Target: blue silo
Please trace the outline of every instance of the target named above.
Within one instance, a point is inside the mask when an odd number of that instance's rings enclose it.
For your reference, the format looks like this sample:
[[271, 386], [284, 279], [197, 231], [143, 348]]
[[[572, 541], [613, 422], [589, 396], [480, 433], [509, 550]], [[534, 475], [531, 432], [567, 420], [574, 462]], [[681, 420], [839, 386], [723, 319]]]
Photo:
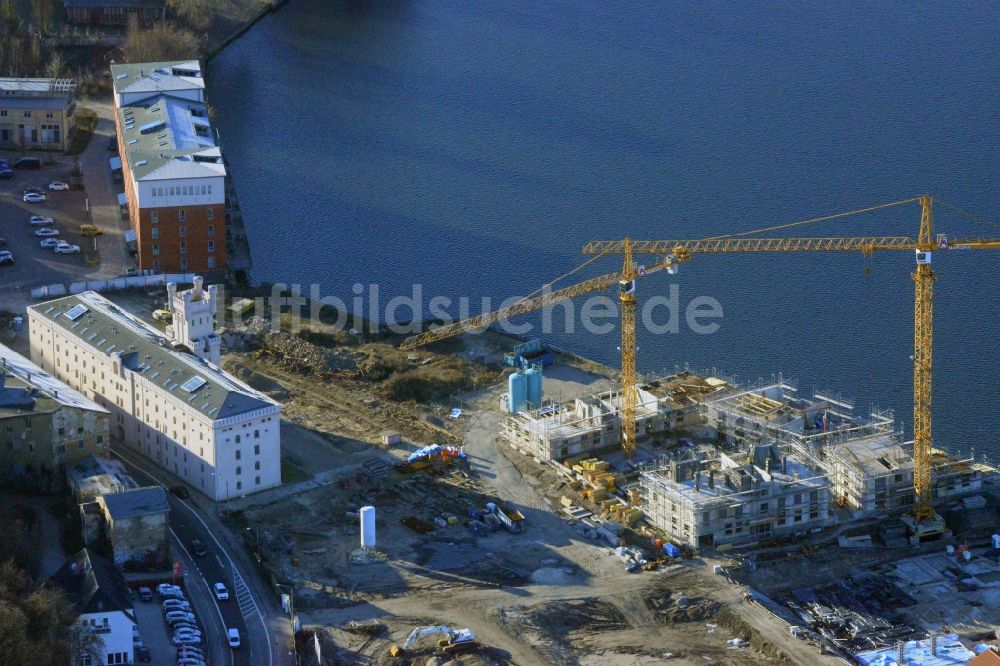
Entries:
[[542, 389], [543, 377], [542, 368], [539, 366], [534, 366], [526, 371], [525, 376], [527, 388], [526, 393], [526, 398], [531, 407], [536, 409], [540, 407], [542, 402], [543, 388]]
[[509, 376], [508, 385], [508, 400], [507, 407], [509, 412], [513, 414], [523, 409], [528, 398], [527, 393], [527, 378], [519, 371], [515, 371]]

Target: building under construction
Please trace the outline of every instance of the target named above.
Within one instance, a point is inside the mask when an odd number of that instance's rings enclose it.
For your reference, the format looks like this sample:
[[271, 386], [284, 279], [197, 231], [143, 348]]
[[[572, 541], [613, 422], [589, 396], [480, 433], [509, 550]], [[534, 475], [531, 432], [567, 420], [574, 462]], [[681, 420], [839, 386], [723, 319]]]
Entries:
[[[564, 403], [547, 404], [538, 409], [526, 410], [512, 414], [504, 421], [502, 433], [509, 443], [542, 461], [563, 460], [617, 449], [621, 447], [620, 391], [614, 390]], [[665, 441], [675, 433], [702, 426], [704, 401], [706, 397], [725, 393], [730, 387], [729, 381], [715, 377], [702, 377], [690, 372], [680, 373], [640, 384], [636, 409], [636, 432], [639, 443]]]
[[[914, 502], [912, 444], [904, 442], [892, 412], [872, 408], [867, 416], [855, 416], [853, 402], [827, 390], [801, 398], [796, 382], [779, 376], [743, 386], [729, 379], [683, 372], [640, 384], [636, 414], [639, 455], [641, 506], [649, 522], [675, 540], [696, 547], [740, 545], [803, 534], [844, 520], [909, 511]], [[560, 461], [618, 451], [621, 444], [620, 393], [611, 391], [510, 415], [503, 424], [503, 435], [513, 446], [543, 461]], [[933, 495], [935, 502], [978, 492], [989, 467], [934, 451], [932, 457]], [[666, 456], [654, 452], [665, 445]]]

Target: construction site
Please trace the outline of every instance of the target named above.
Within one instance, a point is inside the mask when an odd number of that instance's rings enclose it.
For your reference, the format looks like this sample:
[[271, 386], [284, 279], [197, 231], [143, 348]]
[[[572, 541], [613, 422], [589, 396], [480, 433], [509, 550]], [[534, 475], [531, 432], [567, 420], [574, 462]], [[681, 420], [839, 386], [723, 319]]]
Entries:
[[[1000, 573], [1000, 476], [985, 460], [954, 456], [932, 444], [930, 422], [930, 297], [921, 275], [939, 241], [930, 235], [929, 199], [921, 198], [921, 235], [910, 237], [601, 242], [590, 251], [625, 254], [622, 270], [409, 338], [351, 335], [315, 320], [294, 333], [275, 329], [261, 313], [246, 322], [234, 314], [221, 334], [224, 367], [282, 403], [282, 486], [219, 505], [224, 517], [256, 557], [265, 578], [291, 595], [302, 638], [316, 634], [330, 663], [439, 664], [922, 664], [926, 666], [965, 663], [997, 641]], [[635, 282], [649, 273], [676, 268], [700, 252], [881, 250], [917, 250], [913, 434], [908, 438], [894, 412], [873, 407], [859, 413], [852, 400], [829, 390], [800, 391], [797, 381], [780, 375], [743, 382], [721, 372], [682, 368], [654, 377], [634, 368]], [[618, 287], [622, 318], [620, 371], [529, 341], [489, 332], [469, 337], [458, 334], [586, 292]], [[632, 252], [669, 252], [640, 275]], [[949, 239], [949, 247], [1000, 248], [1000, 241]], [[139, 299], [126, 306], [141, 312], [156, 304]]]

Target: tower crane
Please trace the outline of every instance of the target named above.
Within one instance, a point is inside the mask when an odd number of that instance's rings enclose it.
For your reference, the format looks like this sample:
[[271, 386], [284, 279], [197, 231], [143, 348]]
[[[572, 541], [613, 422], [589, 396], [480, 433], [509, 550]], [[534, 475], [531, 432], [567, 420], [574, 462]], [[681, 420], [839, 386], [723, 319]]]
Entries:
[[[916, 238], [900, 236], [865, 237], [748, 238], [735, 236], [693, 240], [638, 241], [629, 239], [618, 241], [597, 241], [589, 243], [582, 250], [586, 254], [622, 253], [629, 258], [635, 253], [668, 254], [673, 265], [689, 261], [695, 254], [728, 253], [859, 251], [867, 255], [877, 251], [907, 250], [915, 252], [916, 268], [912, 275], [915, 285], [914, 316], [913, 390], [914, 412], [914, 479], [915, 505], [907, 524], [915, 535], [940, 531], [942, 523], [932, 507], [931, 453], [932, 449], [932, 413], [931, 406], [933, 327], [933, 287], [936, 277], [932, 268], [932, 257], [936, 250], [959, 249], [1000, 249], [1000, 239], [934, 237], [933, 228], [933, 202], [931, 196], [924, 195], [916, 198], [776, 227], [785, 228], [918, 201], [921, 207], [919, 232]], [[631, 356], [627, 366], [634, 368], [634, 355], [627, 354], [623, 343], [623, 382], [626, 355]], [[626, 404], [622, 409], [623, 416], [635, 414]], [[627, 323], [634, 327], [634, 318], [629, 324], [623, 312], [623, 330]], [[633, 394], [623, 393], [628, 401]]]
[[[919, 197], [757, 230], [697, 240], [635, 240], [593, 241], [583, 248], [585, 255], [624, 254], [623, 268], [620, 272], [605, 274], [561, 289], [522, 299], [509, 306], [437, 327], [405, 339], [401, 344], [402, 349], [409, 350], [498, 322], [507, 318], [531, 312], [584, 294], [606, 290], [618, 283], [622, 319], [621, 342], [621, 387], [619, 408], [622, 425], [622, 445], [626, 455], [633, 455], [636, 444], [636, 410], [638, 394], [635, 365], [635, 280], [665, 269], [671, 274], [697, 254], [783, 252], [860, 252], [868, 256], [877, 251], [915, 251], [917, 267], [912, 275], [915, 282], [914, 385], [914, 484], [916, 497], [912, 529], [917, 534], [921, 526], [930, 531], [936, 515], [931, 505], [930, 457], [931, 453], [931, 377], [934, 274], [931, 267], [933, 252], [938, 249], [1000, 249], [1000, 239], [934, 237], [933, 229], [933, 203], [930, 196]], [[918, 236], [808, 237], [746, 237], [750, 235], [830, 220], [919, 201], [922, 212]], [[663, 258], [641, 267], [634, 263], [633, 254], [661, 254]]]

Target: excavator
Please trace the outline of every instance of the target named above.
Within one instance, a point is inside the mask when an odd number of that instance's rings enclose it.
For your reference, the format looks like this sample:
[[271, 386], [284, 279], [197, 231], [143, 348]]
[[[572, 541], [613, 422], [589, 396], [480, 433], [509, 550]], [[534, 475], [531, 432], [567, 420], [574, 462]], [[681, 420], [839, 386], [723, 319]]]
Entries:
[[476, 645], [474, 632], [469, 628], [455, 629], [445, 626], [435, 625], [437, 626], [422, 626], [414, 629], [402, 646], [392, 645], [388, 653], [393, 657], [400, 656], [413, 648], [422, 639], [432, 636], [442, 636], [438, 640], [437, 646], [444, 654], [472, 647]]

